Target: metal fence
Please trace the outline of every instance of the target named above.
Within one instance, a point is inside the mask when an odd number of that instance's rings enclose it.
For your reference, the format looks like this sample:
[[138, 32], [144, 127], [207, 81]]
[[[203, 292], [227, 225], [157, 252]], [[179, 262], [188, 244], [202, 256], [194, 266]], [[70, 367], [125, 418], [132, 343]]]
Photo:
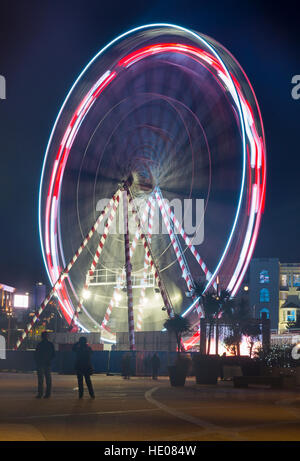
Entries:
[[[94, 351], [92, 355], [92, 362], [95, 373], [121, 374], [122, 370], [122, 359], [124, 354], [128, 353], [128, 351]], [[34, 350], [20, 351], [11, 351], [6, 351], [6, 359], [0, 361], [0, 371], [8, 371], [33, 372], [36, 368], [34, 357]], [[146, 351], [148, 352], [130, 352], [131, 356], [131, 374], [139, 376], [151, 376], [151, 358], [155, 352]], [[75, 361], [75, 354], [71, 351], [59, 351], [55, 353], [55, 357], [52, 363], [52, 371], [62, 374], [71, 374], [75, 373], [74, 365]], [[176, 358], [176, 352], [166, 352], [156, 352], [160, 359], [160, 375], [168, 375], [168, 365], [174, 363]]]

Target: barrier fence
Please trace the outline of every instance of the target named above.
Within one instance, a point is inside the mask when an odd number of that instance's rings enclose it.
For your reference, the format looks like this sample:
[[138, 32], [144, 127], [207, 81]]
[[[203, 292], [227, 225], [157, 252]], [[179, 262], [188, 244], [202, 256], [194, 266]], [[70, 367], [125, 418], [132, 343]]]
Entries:
[[[93, 351], [92, 358], [92, 362], [95, 373], [122, 374], [122, 359], [125, 353], [131, 353], [131, 374], [138, 376], [151, 376], [151, 364], [150, 360], [154, 353], [150, 351], [145, 352], [127, 351]], [[0, 360], [0, 371], [32, 372], [37, 369], [34, 357], [34, 350], [20, 351], [10, 350], [6, 352], [6, 359]], [[75, 354], [71, 351], [57, 351], [52, 362], [52, 371], [62, 374], [70, 374], [75, 373], [74, 367], [75, 359]], [[168, 365], [175, 362], [176, 356], [176, 352], [166, 352], [156, 352], [160, 359], [160, 375], [168, 375]]]
[[[177, 353], [164, 351], [154, 352], [148, 351], [93, 351], [92, 358], [93, 369], [96, 374], [101, 374], [115, 375], [122, 374], [122, 361], [124, 354], [131, 354], [131, 376], [152, 376], [151, 358], [155, 352], [158, 355], [160, 362], [159, 376], [168, 376], [168, 366], [175, 363]], [[34, 372], [36, 368], [34, 357], [34, 350], [20, 351], [10, 350], [6, 352], [6, 359], [0, 360], [0, 372], [10, 371], [27, 373]], [[244, 375], [255, 375], [259, 374], [260, 361], [252, 359], [247, 356], [228, 356], [224, 357], [219, 357], [220, 365], [233, 366], [237, 366], [241, 367]], [[57, 351], [51, 367], [52, 372], [60, 374], [75, 374], [74, 363], [75, 365], [75, 354], [68, 349], [63, 351]], [[197, 351], [181, 355], [188, 355], [192, 360], [194, 354], [198, 355]], [[189, 375], [194, 376], [193, 367], [191, 367]]]

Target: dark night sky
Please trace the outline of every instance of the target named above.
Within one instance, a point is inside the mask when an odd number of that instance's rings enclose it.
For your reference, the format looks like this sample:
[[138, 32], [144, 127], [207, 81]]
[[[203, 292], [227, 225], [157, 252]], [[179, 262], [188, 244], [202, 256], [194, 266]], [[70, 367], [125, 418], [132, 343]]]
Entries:
[[300, 185], [299, 181], [300, 163], [299, 147], [300, 125], [300, 101], [291, 98], [291, 80], [293, 75], [300, 74], [300, 27], [299, 12], [293, 2], [271, 3], [252, 1], [168, 1], [101, 1], [91, 0], [53, 1], [12, 0], [0, 2], [0, 74], [5, 76], [7, 83], [7, 99], [0, 102], [0, 151], [1, 157], [0, 176], [1, 232], [0, 255], [0, 281], [26, 290], [36, 280], [47, 281], [41, 255], [38, 233], [38, 189], [45, 147], [56, 115], [71, 85], [83, 67], [102, 47], [116, 36], [136, 26], [154, 22], [167, 22], [177, 24], [212, 36], [232, 52], [245, 70], [255, 90], [262, 113], [266, 134], [268, 158], [267, 197], [266, 208], [255, 252], [255, 257], [278, 257], [283, 261], [300, 262], [299, 234], [300, 220], [299, 205]]

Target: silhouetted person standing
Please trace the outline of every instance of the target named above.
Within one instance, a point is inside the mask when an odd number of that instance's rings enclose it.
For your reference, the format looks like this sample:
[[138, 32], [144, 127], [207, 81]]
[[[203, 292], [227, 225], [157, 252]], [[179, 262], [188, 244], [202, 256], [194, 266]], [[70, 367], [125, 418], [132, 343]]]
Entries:
[[85, 337], [80, 337], [79, 342], [75, 344], [72, 349], [76, 354], [75, 368], [76, 370], [78, 383], [79, 397], [80, 400], [83, 396], [84, 389], [83, 386], [83, 377], [84, 377], [90, 396], [93, 400], [95, 397], [93, 387], [91, 380], [91, 374], [93, 373], [93, 369], [91, 361], [91, 356], [93, 352], [89, 345], [88, 347], [87, 341]]
[[150, 376], [151, 374], [151, 366], [152, 368], [151, 361], [151, 357], [150, 357], [147, 355], [144, 360], [144, 366], [145, 374], [146, 376]]
[[38, 385], [38, 393], [36, 398], [42, 398], [43, 396], [44, 378], [46, 382], [46, 390], [44, 398], [49, 398], [51, 394], [52, 383], [51, 376], [51, 362], [55, 356], [55, 352], [53, 344], [48, 339], [48, 334], [45, 330], [41, 335], [42, 341], [37, 345], [35, 353], [35, 359], [37, 367]]
[[152, 372], [152, 379], [157, 380], [158, 373], [160, 366], [160, 360], [157, 354], [156, 353], [152, 356], [151, 360]]
[[122, 357], [122, 374], [124, 379], [130, 379], [131, 369], [131, 357], [130, 353], [126, 352]]

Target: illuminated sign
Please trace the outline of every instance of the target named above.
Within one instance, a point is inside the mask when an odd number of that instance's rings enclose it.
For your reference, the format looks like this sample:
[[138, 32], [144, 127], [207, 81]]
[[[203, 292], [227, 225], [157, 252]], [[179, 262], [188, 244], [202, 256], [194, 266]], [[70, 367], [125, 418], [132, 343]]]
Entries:
[[17, 308], [23, 308], [27, 309], [29, 305], [29, 296], [27, 295], [21, 295], [18, 294], [14, 295], [14, 307]]

